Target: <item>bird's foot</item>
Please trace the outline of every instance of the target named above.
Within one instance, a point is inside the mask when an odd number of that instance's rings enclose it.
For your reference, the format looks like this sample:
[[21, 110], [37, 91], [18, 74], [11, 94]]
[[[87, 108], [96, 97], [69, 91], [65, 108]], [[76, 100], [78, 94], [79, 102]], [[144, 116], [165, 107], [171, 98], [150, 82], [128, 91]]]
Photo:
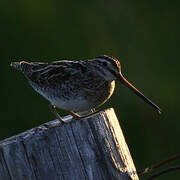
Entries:
[[63, 118], [60, 116], [56, 110], [56, 107], [54, 105], [50, 104], [49, 107], [51, 111], [59, 121], [62, 125], [64, 122]]
[[73, 119], [84, 118], [85, 118], [97, 113], [98, 112], [100, 112], [95, 110], [96, 109], [91, 109], [91, 110], [87, 112], [82, 114], [80, 113], [76, 113], [72, 111], [69, 111], [69, 112], [73, 117]]

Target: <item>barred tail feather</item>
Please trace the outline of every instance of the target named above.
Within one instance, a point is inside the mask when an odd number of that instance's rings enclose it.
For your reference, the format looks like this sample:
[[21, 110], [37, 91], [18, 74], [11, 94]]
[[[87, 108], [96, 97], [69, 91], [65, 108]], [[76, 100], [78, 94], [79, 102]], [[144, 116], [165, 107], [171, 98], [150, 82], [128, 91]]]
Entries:
[[22, 62], [11, 62], [10, 66], [14, 68], [23, 72], [27, 71], [28, 67], [29, 67], [29, 63], [24, 61], [20, 61]]

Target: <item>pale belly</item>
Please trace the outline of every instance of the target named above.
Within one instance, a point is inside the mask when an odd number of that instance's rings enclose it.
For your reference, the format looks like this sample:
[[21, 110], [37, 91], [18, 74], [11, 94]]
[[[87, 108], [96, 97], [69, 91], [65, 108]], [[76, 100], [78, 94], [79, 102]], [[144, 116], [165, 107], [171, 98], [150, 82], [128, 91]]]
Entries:
[[106, 84], [104, 88], [100, 88], [95, 91], [91, 91], [84, 93], [84, 91], [80, 92], [80, 91], [73, 95], [72, 96], [72, 93], [70, 97], [56, 96], [52, 96], [54, 90], [52, 89], [47, 91], [46, 89], [41, 89], [36, 86], [32, 83], [31, 84], [34, 89], [40, 94], [48, 100], [53, 105], [61, 109], [69, 111], [78, 112], [87, 112], [105, 103], [112, 95], [114, 91], [115, 87], [115, 81], [113, 81], [111, 82]]
[[54, 99], [52, 100], [51, 98], [51, 104], [59, 108], [59, 109], [63, 109], [68, 111], [79, 112], [87, 111], [87, 110], [91, 109], [91, 108], [87, 100], [81, 97], [76, 97], [68, 100], [62, 99]]
[[78, 96], [78, 94], [72, 98], [68, 99], [69, 100], [61, 99], [57, 99], [51, 100], [51, 103], [61, 109], [62, 109], [75, 112], [86, 112], [91, 110], [92, 109], [96, 108], [101, 105], [105, 103], [112, 95], [114, 91], [115, 87], [115, 81], [112, 81], [108, 86], [106, 89], [100, 89], [95, 92], [87, 93], [86, 96]]

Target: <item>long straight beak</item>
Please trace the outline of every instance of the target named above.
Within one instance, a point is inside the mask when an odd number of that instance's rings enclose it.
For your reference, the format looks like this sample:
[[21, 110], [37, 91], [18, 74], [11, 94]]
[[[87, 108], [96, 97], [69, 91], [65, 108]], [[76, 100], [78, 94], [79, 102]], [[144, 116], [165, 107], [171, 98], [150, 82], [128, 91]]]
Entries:
[[120, 74], [120, 80], [122, 84], [123, 84], [130, 89], [138, 96], [141, 98], [146, 102], [152, 106], [154, 107], [152, 108], [155, 108], [158, 112], [160, 115], [162, 113], [161, 109], [154, 103], [149, 99], [145, 96], [137, 89], [129, 82], [126, 80], [122, 74]]

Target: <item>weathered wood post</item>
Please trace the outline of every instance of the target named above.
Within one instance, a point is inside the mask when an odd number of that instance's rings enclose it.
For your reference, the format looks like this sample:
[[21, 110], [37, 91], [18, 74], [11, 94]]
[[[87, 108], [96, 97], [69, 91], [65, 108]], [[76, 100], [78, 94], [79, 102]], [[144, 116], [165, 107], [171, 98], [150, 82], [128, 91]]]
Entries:
[[111, 108], [86, 118], [68, 123], [58, 126], [58, 121], [55, 120], [10, 138], [4, 140], [0, 142], [0, 180], [130, 180], [128, 179], [138, 180], [135, 168], [116, 116], [113, 109]]

